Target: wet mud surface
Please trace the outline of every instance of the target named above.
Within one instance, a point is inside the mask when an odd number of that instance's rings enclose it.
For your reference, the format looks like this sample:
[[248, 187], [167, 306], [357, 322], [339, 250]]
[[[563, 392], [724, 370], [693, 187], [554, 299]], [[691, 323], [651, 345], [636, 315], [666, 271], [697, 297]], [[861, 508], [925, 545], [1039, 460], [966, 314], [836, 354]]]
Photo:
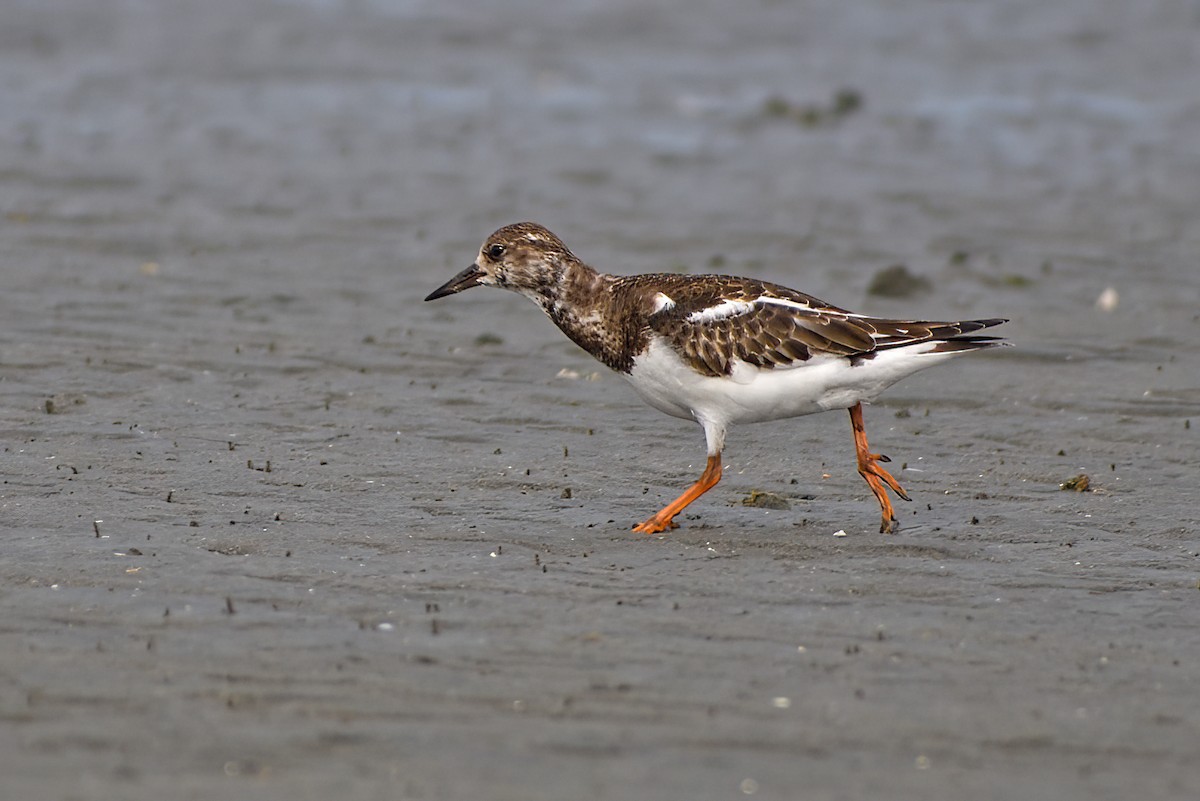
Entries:
[[[736, 11], [685, 4], [445, 4], [390, 2], [51, 2], [8, 5], [0, 32], [0, 603], [0, 783], [11, 798], [525, 799], [1190, 798], [1200, 796], [1197, 449], [1200, 432], [1200, 54], [1200, 10], [1188, 3], [758, 4]], [[643, 407], [622, 379], [589, 360], [522, 298], [482, 289], [427, 305], [419, 299], [469, 262], [486, 233], [521, 218], [544, 222], [591, 264], [616, 273], [684, 269], [752, 274], [867, 313], [921, 317], [1006, 316], [1014, 348], [965, 358], [905, 381], [865, 412], [871, 444], [889, 455], [914, 503], [900, 505], [901, 532], [880, 536], [876, 504], [855, 471], [849, 420], [837, 413], [732, 430], [723, 481], [661, 538], [628, 531], [698, 476], [705, 457], [700, 429]], [[1083, 472], [1088, 491], [1058, 488]]]

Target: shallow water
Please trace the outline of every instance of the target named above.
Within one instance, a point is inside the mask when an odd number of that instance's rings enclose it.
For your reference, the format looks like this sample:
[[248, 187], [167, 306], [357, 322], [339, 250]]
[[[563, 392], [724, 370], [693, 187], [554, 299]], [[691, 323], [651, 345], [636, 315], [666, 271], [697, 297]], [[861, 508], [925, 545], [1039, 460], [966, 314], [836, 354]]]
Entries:
[[[1197, 573], [1196, 448], [1200, 427], [1200, 221], [1200, 11], [1189, 3], [759, 4], [734, 13], [718, 4], [478, 4], [56, 0], [6, 8], [0, 31], [0, 511], [4, 624], [0, 629], [0, 772], [7, 795], [52, 798], [596, 798], [865, 797], [1180, 798], [1196, 796]], [[853, 467], [849, 424], [837, 413], [731, 431], [725, 477], [666, 538], [628, 532], [697, 476], [705, 458], [700, 428], [656, 413], [516, 296], [481, 290], [426, 305], [421, 297], [468, 263], [490, 230], [522, 218], [544, 222], [591, 264], [613, 272], [684, 270], [754, 274], [870, 314], [921, 317], [1008, 316], [1013, 349], [966, 358], [901, 383], [866, 413], [871, 443], [891, 456], [910, 495], [898, 536], [877, 535], [877, 508]], [[928, 290], [896, 300], [867, 294], [873, 275], [896, 263], [931, 281]], [[754, 489], [785, 496], [787, 511], [741, 505]], [[1082, 472], [1095, 492], [1061, 492], [1058, 484]], [[862, 99], [837, 111], [840, 90]], [[1112, 287], [1116, 308], [1095, 305]]]

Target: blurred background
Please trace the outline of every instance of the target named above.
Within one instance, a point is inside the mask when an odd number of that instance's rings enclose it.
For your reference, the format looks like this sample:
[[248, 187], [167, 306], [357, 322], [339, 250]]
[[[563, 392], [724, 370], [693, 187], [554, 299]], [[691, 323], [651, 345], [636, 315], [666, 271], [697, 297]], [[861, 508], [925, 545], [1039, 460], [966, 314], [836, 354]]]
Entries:
[[1050, 260], [1075, 301], [1091, 301], [1095, 283], [1162, 269], [1162, 261], [1195, 261], [1200, 176], [1199, 4], [1182, 0], [1130, 4], [1115, 0], [865, 3], [759, 1], [748, 4], [601, 2], [444, 3], [397, 0], [118, 0], [21, 2], [6, 2], [0, 32], [0, 165], [8, 252], [53, 239], [67, 260], [80, 251], [114, 262], [155, 261], [168, 273], [187, 274], [220, 250], [225, 261], [305, 273], [319, 259], [347, 285], [362, 285], [389, 271], [427, 283], [461, 262], [490, 230], [521, 218], [540, 220], [592, 261], [615, 272], [678, 268], [765, 272], [854, 304], [872, 270], [898, 261], [933, 277], [955, 259], [1019, 290]]

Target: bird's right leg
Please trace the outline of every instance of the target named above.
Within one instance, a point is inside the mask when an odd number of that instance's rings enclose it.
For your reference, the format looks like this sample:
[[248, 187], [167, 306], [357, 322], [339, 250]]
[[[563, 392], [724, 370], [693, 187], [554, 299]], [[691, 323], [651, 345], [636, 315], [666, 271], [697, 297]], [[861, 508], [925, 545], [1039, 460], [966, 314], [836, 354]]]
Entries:
[[899, 528], [891, 502], [886, 493], [884, 485], [891, 488], [897, 495], [907, 501], [912, 501], [899, 483], [889, 472], [879, 466], [878, 462], [891, 462], [887, 456], [870, 452], [867, 441], [863, 420], [861, 402], [848, 409], [850, 415], [854, 436], [858, 471], [868, 484], [880, 505], [882, 518], [880, 529], [880, 533], [893, 533]]

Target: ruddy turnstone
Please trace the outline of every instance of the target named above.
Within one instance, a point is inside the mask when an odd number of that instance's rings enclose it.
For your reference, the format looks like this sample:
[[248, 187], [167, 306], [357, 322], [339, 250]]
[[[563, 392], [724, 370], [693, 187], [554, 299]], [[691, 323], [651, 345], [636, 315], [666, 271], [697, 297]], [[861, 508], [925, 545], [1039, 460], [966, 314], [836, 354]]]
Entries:
[[672, 518], [720, 481], [726, 433], [731, 424], [782, 419], [836, 409], [849, 409], [859, 471], [878, 501], [882, 516], [880, 531], [889, 534], [899, 527], [885, 486], [905, 500], [911, 500], [896, 479], [879, 464], [891, 459], [868, 449], [861, 406], [904, 377], [955, 356], [1004, 344], [1001, 338], [969, 334], [1007, 321], [999, 318], [944, 322], [880, 319], [850, 312], [791, 289], [758, 280], [720, 275], [650, 274], [617, 277], [599, 272], [579, 260], [556, 235], [538, 224], [527, 222], [502, 227], [485, 240], [474, 263], [425, 297], [429, 302], [481, 284], [513, 290], [533, 300], [569, 338], [624, 377], [647, 404], [670, 415], [699, 422], [707, 439], [707, 465], [699, 479], [675, 500], [633, 529], [651, 535], [678, 526]]

